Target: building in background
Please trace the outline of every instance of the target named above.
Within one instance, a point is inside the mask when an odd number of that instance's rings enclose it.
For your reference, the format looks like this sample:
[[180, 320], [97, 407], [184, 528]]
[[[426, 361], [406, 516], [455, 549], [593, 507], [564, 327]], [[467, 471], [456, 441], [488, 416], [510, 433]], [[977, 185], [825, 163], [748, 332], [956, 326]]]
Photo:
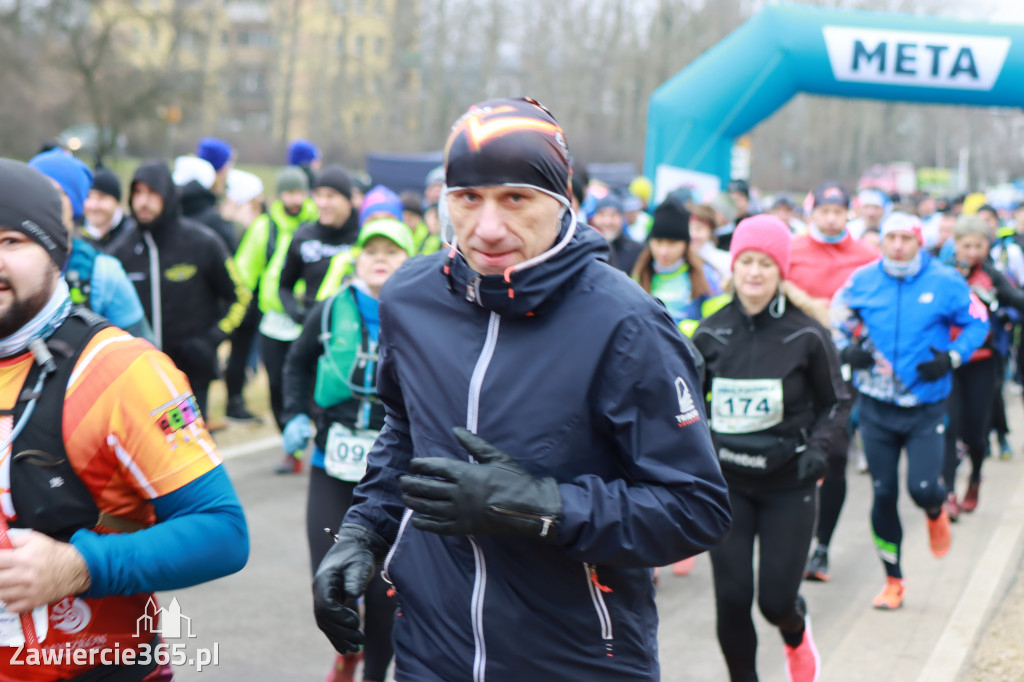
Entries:
[[[300, 136], [312, 139], [337, 157], [359, 157], [371, 148], [414, 148], [419, 142], [420, 70], [418, 0], [99, 0], [91, 4], [91, 39], [98, 41], [108, 34], [119, 59], [150, 75], [153, 84], [152, 113], [139, 117], [135, 132], [154, 147], [148, 151], [172, 154], [185, 151], [198, 135], [215, 134], [229, 139], [252, 160], [276, 161], [289, 140]], [[162, 145], [157, 127], [164, 127]]]

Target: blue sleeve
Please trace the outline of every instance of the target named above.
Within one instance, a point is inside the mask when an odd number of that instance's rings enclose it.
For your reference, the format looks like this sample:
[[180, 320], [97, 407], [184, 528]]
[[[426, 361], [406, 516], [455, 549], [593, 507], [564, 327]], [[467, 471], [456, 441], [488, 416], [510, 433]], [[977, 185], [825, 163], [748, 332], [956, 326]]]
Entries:
[[854, 283], [852, 276], [834, 295], [830, 305], [830, 315], [832, 326], [832, 339], [837, 350], [841, 351], [850, 345], [855, 330], [860, 323], [858, 316], [849, 306], [850, 293]]
[[247, 527], [241, 505], [222, 464], [179, 489], [152, 501], [157, 519], [155, 526], [134, 533], [118, 534], [99, 534], [90, 530], [78, 530], [70, 540], [86, 560], [91, 579], [91, 586], [85, 597], [100, 597], [135, 594], [184, 588], [219, 578], [241, 570], [248, 558], [249, 546]]
[[731, 525], [731, 513], [728, 492], [712, 442], [694, 358], [666, 313], [624, 322], [606, 353], [607, 374], [601, 378], [594, 408], [617, 445], [622, 476], [610, 479], [588, 474], [558, 485], [563, 505], [559, 543], [571, 558], [591, 563], [640, 566], [662, 566], [703, 551], [721, 542]]
[[140, 322], [145, 316], [135, 288], [127, 276], [120, 262], [115, 258], [105, 254], [96, 256], [91, 283], [92, 290], [91, 297], [91, 308], [119, 328], [128, 329]]
[[972, 300], [968, 286], [965, 280], [957, 275], [950, 277], [950, 323], [962, 329], [960, 334], [949, 348], [959, 354], [963, 362], [967, 362], [970, 357], [985, 341], [990, 330], [990, 324], [985, 306], [979, 301]]

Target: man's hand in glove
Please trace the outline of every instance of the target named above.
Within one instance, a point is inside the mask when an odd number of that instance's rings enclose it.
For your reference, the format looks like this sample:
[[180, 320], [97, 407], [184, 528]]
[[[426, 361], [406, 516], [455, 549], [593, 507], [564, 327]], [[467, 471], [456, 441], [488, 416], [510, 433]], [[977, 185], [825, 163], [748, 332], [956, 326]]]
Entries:
[[797, 471], [798, 479], [802, 482], [807, 482], [817, 480], [823, 478], [827, 472], [827, 464], [825, 454], [818, 449], [812, 446], [807, 446], [805, 450], [800, 454], [797, 463]]
[[507, 454], [463, 428], [454, 428], [453, 433], [464, 449], [476, 460], [476, 464], [448, 458], [415, 458], [410, 465], [410, 474], [399, 478], [403, 502], [416, 513], [411, 522], [416, 528], [445, 535], [468, 535], [472, 534], [534, 537], [551, 542], [556, 541], [562, 510], [562, 504], [556, 481], [552, 478], [536, 479], [521, 467]]
[[360, 629], [360, 619], [358, 613], [347, 604], [363, 594], [376, 567], [388, 552], [388, 546], [384, 539], [364, 527], [347, 523], [341, 527], [336, 542], [327, 553], [317, 569], [313, 582], [314, 613], [318, 625], [338, 652], [342, 654], [358, 651], [365, 640], [365, 635]]
[[940, 379], [950, 372], [953, 367], [953, 362], [949, 353], [939, 351], [933, 347], [929, 348], [935, 357], [931, 360], [923, 362], [917, 365], [916, 369], [921, 379], [928, 382], [936, 381]]
[[840, 353], [840, 357], [843, 362], [850, 365], [853, 369], [868, 369], [874, 365], [875, 361], [872, 353], [859, 345], [852, 344], [844, 348]]

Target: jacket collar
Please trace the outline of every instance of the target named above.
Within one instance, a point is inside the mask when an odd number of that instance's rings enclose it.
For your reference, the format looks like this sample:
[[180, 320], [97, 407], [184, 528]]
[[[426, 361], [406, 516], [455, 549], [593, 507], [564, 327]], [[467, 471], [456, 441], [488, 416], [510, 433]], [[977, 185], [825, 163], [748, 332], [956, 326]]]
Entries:
[[609, 246], [603, 237], [595, 230], [577, 222], [572, 211], [567, 210], [555, 245], [536, 259], [532, 265], [510, 271], [504, 275], [481, 275], [470, 268], [461, 253], [452, 247], [442, 269], [450, 292], [463, 296], [470, 303], [503, 316], [512, 317], [527, 317], [540, 314], [563, 295], [573, 281], [592, 260], [608, 261]]

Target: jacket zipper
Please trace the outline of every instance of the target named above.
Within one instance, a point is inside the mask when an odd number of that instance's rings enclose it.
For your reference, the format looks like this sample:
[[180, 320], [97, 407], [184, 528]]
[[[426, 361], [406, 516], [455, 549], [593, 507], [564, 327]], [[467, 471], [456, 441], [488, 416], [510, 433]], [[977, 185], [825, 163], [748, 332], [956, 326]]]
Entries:
[[[473, 548], [475, 570], [471, 609], [471, 616], [475, 650], [473, 670], [473, 682], [484, 682], [486, 675], [486, 646], [483, 627], [483, 608], [487, 579], [486, 562], [482, 550], [474, 537], [471, 535], [467, 537]], [[470, 383], [466, 418], [467, 430], [475, 434], [478, 429], [480, 395], [485, 375], [494, 353], [497, 342], [501, 318], [496, 312], [490, 312], [485, 342], [472, 374]]]
[[540, 522], [542, 526], [539, 536], [543, 538], [547, 536], [551, 526], [555, 521], [555, 517], [547, 515], [532, 514], [491, 505], [488, 509], [492, 512], [508, 516]]
[[157, 349], [163, 349], [162, 302], [162, 285], [159, 258], [159, 250], [149, 230], [143, 230], [142, 235], [147, 247], [149, 263], [152, 327]]
[[390, 565], [396, 550], [412, 515], [412, 510], [407, 508], [403, 514], [395, 541], [391, 546], [386, 556], [382, 567], [381, 574], [382, 579], [390, 585], [389, 596], [394, 596], [397, 592], [396, 588], [390, 577], [389, 571]]
[[583, 563], [587, 587], [598, 618], [601, 630], [601, 636], [604, 643], [605, 655], [609, 657], [613, 656], [613, 631], [611, 618], [605, 602], [601, 588], [597, 582], [596, 567], [588, 563]]
[[896, 381], [898, 376], [897, 372], [899, 351], [899, 335], [901, 306], [903, 279], [897, 280], [896, 322], [894, 332], [894, 357], [892, 365], [892, 374], [890, 382], [893, 403], [895, 403], [897, 396]]

